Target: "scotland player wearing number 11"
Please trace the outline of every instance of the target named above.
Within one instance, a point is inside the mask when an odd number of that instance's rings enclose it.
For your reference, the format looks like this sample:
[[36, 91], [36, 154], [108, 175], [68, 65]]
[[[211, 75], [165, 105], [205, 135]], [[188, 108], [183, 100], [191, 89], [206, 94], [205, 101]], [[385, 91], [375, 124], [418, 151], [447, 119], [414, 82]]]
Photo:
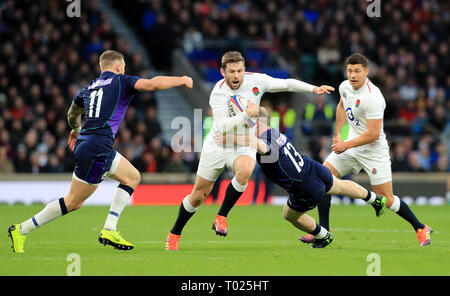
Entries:
[[[180, 77], [159, 76], [151, 79], [143, 79], [139, 77], [126, 75], [124, 56], [116, 51], [108, 50], [101, 54], [99, 62], [101, 71], [101, 75], [82, 90], [74, 99], [68, 113], [68, 123], [72, 129], [68, 141], [69, 148], [74, 151], [75, 165], [70, 191], [65, 197], [53, 201], [46, 205], [44, 209], [29, 219], [20, 224], [11, 225], [8, 229], [8, 234], [11, 238], [13, 252], [22, 253], [26, 235], [35, 229], [63, 215], [80, 208], [85, 200], [93, 194], [99, 184], [105, 177], [109, 177], [120, 182], [113, 196], [111, 206], [104, 227], [99, 236], [99, 242], [121, 250], [130, 250], [135, 246], [122, 238], [116, 228], [119, 217], [140, 181], [140, 173], [127, 159], [116, 152], [113, 146], [114, 140], [133, 96], [139, 91], [149, 91], [162, 90], [179, 86], [192, 88], [193, 82], [191, 78], [186, 76]], [[84, 112], [85, 120], [81, 127], [81, 116]]]

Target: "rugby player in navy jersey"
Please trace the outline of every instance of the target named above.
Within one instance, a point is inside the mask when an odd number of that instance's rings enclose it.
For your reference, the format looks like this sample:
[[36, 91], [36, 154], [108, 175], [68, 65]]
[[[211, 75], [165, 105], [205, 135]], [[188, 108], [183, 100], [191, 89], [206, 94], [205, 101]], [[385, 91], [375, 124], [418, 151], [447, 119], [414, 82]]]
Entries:
[[[119, 217], [141, 179], [139, 171], [124, 157], [119, 154], [113, 147], [114, 140], [133, 96], [140, 91], [151, 91], [162, 90], [180, 86], [184, 86], [189, 89], [194, 86], [191, 77], [159, 76], [149, 79], [126, 75], [124, 56], [117, 51], [107, 50], [100, 55], [99, 62], [101, 72], [100, 76], [91, 82], [76, 95], [68, 112], [68, 124], [72, 128], [68, 141], [69, 148], [74, 152], [75, 164], [71, 186], [68, 194], [47, 204], [43, 210], [22, 223], [9, 226], [8, 233], [12, 241], [12, 248], [14, 252], [22, 253], [26, 235], [35, 229], [63, 215], [80, 208], [85, 200], [91, 196], [105, 177], [109, 177], [120, 182], [114, 194], [104, 227], [99, 236], [100, 243], [122, 250], [130, 250], [135, 246], [122, 238], [116, 228]], [[83, 112], [85, 116], [83, 126], [80, 118]]]
[[220, 145], [233, 142], [239, 146], [249, 146], [257, 150], [256, 159], [264, 174], [273, 182], [279, 185], [290, 194], [283, 210], [283, 217], [297, 228], [314, 236], [312, 248], [323, 248], [333, 242], [334, 236], [311, 217], [305, 213], [316, 207], [319, 201], [326, 194], [342, 194], [357, 199], [362, 199], [373, 206], [379, 217], [386, 207], [386, 197], [378, 196], [373, 192], [367, 190], [353, 181], [336, 179], [327, 168], [309, 157], [300, 154], [289, 139], [277, 130], [270, 127], [270, 118], [264, 108], [261, 107], [257, 127], [257, 137], [253, 135], [223, 135], [218, 132], [215, 136], [215, 142]]

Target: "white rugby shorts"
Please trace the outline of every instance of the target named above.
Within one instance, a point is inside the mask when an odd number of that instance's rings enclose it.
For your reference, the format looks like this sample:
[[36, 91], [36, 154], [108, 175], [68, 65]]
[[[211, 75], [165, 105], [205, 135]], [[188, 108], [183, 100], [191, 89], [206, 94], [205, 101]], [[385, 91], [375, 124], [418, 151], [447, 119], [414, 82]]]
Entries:
[[339, 173], [342, 177], [352, 172], [356, 174], [363, 170], [366, 172], [369, 177], [371, 185], [378, 185], [386, 183], [392, 180], [391, 162], [389, 152], [389, 147], [378, 147], [372, 150], [368, 149], [357, 149], [358, 147], [347, 150], [341, 154], [337, 154], [333, 152], [327, 157], [325, 161], [330, 163]]
[[226, 148], [220, 147], [216, 144], [205, 141], [200, 157], [200, 159], [197, 171], [197, 175], [214, 183], [223, 170], [225, 166], [230, 170], [234, 171], [233, 165], [236, 158], [243, 155], [247, 155], [251, 157], [256, 161], [256, 150], [252, 148], [248, 147], [234, 147]]

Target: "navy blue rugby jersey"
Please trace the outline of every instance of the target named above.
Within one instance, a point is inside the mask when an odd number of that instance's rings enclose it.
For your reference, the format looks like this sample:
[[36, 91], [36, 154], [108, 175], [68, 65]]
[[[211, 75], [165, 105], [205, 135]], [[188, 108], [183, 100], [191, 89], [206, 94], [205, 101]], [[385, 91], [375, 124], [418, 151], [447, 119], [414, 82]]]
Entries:
[[313, 163], [312, 165], [313, 160], [299, 153], [290, 140], [283, 134], [274, 128], [270, 128], [259, 137], [267, 146], [269, 149], [264, 155], [257, 154], [256, 159], [262, 170], [269, 179], [289, 192], [295, 188], [294, 183], [302, 182], [308, 179]]

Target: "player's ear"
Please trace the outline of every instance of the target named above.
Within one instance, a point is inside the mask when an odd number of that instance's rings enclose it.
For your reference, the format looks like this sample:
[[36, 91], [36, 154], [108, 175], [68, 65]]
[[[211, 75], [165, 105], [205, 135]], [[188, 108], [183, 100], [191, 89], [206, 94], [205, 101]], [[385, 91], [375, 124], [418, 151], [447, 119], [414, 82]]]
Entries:
[[221, 74], [224, 78], [225, 76], [225, 71], [221, 66], [220, 71]]

